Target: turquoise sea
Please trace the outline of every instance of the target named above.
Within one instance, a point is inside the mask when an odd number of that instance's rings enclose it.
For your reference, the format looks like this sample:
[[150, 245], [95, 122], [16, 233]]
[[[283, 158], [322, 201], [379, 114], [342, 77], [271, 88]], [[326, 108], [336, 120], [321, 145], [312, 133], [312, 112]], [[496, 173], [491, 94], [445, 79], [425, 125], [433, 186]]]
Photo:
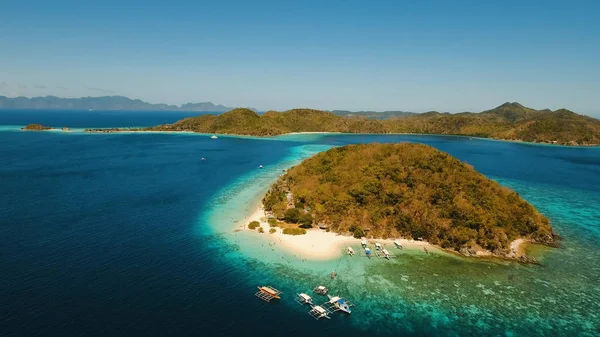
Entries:
[[[201, 134], [87, 134], [80, 132], [29, 132], [18, 129], [29, 122], [71, 128], [151, 125], [172, 122], [183, 117], [180, 112], [122, 112], [0, 111], [0, 336], [170, 336], [259, 335], [314, 336], [338, 334], [350, 336], [600, 336], [600, 148], [570, 148], [444, 136], [309, 134], [260, 139], [222, 136], [215, 140]], [[429, 254], [415, 250], [404, 250], [392, 261], [343, 256], [329, 261], [308, 261], [284, 252], [257, 233], [234, 231], [239, 221], [255, 209], [259, 197], [285, 169], [318, 152], [345, 144], [373, 142], [418, 142], [431, 145], [473, 165], [479, 172], [513, 189], [550, 218], [557, 232], [563, 237], [561, 248], [529, 247], [542, 262], [540, 266], [499, 261], [467, 259], [440, 252]], [[316, 321], [307, 314], [308, 309], [292, 301], [295, 293], [308, 291], [318, 284], [327, 285], [333, 294], [345, 296], [355, 304], [351, 315], [334, 314], [331, 320]], [[267, 304], [254, 296], [257, 285], [270, 284], [285, 292], [281, 301]], [[339, 275], [333, 282], [328, 275], [335, 268]]]

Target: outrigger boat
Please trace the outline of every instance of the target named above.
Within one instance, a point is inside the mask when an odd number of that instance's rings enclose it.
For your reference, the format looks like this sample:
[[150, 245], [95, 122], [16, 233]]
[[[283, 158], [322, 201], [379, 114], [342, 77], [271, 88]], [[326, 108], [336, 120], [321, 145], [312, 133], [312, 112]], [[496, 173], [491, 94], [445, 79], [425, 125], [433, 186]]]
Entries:
[[382, 247], [380, 243], [378, 242], [376, 243], [375, 244], [376, 250], [381, 250]]
[[318, 286], [312, 290], [314, 291], [313, 292], [317, 294], [324, 295], [326, 295], [328, 293], [328, 289], [324, 286]]
[[397, 238], [394, 242], [395, 246], [400, 249], [404, 248], [403, 247], [401, 243]]
[[294, 299], [300, 304], [308, 304], [311, 306], [313, 306], [313, 302], [311, 297], [308, 295], [304, 293], [301, 293], [296, 295], [298, 296]]
[[371, 256], [371, 251], [370, 249], [365, 247], [365, 252], [366, 256], [370, 258]]
[[314, 306], [309, 312], [310, 315], [314, 318], [318, 320], [321, 318], [325, 318], [330, 319], [330, 317], [328, 316], [330, 312], [324, 308], [320, 306]]
[[383, 254], [386, 259], [390, 259], [390, 255], [389, 251], [386, 250], [388, 249], [383, 249], [382, 252]]
[[348, 314], [352, 313], [351, 312], [350, 306], [352, 306], [352, 304], [343, 298], [341, 298], [338, 296], [332, 296], [328, 295], [329, 301], [324, 304], [323, 307], [328, 310], [332, 312], [338, 311], [342, 311]]
[[267, 302], [269, 302], [273, 299], [281, 299], [280, 295], [284, 294], [280, 291], [270, 286], [261, 286], [256, 288], [260, 289], [259, 290], [255, 295], [261, 299]]
[[367, 242], [365, 238], [364, 237], [361, 241], [361, 245], [364, 247], [368, 246], [367, 245]]
[[348, 255], [353, 256], [355, 253], [352, 247], [347, 247], [347, 251]]

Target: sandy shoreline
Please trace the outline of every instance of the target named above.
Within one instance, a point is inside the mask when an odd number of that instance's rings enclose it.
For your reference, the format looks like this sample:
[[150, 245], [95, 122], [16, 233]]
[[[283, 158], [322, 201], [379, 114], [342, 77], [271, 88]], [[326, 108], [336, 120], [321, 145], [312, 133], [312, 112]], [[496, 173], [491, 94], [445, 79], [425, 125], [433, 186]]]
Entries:
[[[345, 250], [349, 246], [353, 246], [357, 255], [359, 252], [357, 246], [360, 246], [360, 240], [353, 237], [325, 231], [317, 228], [309, 229], [305, 235], [289, 235], [283, 234], [281, 228], [275, 226], [276, 232], [271, 234], [268, 232], [271, 228], [267, 221], [262, 205], [259, 205], [255, 211], [239, 223], [239, 230], [248, 230], [248, 224], [252, 221], [258, 221], [264, 232], [265, 239], [279, 246], [285, 251], [300, 259], [321, 260], [329, 260], [337, 258], [343, 255]], [[405, 248], [414, 249], [433, 248], [428, 242], [404, 239], [398, 239]], [[395, 247], [394, 240], [390, 239], [368, 239], [369, 245], [373, 246], [375, 242], [379, 242], [385, 247]]]
[[[248, 224], [252, 221], [258, 221], [263, 229], [265, 240], [269, 240], [272, 244], [277, 245], [285, 251], [300, 259], [319, 260], [329, 260], [338, 258], [345, 254], [347, 246], [352, 246], [357, 255], [361, 249], [361, 240], [353, 237], [331, 232], [327, 232], [318, 228], [308, 229], [306, 235], [291, 235], [283, 234], [281, 228], [275, 227], [275, 233], [268, 233], [271, 228], [268, 222], [262, 204], [259, 202], [259, 206], [249, 215], [239, 222], [236, 231], [255, 231], [248, 229]], [[425, 241], [416, 240], [401, 238], [395, 239], [367, 239], [369, 246], [373, 247], [376, 242], [381, 243], [384, 248], [396, 247], [394, 241], [397, 240], [402, 244], [403, 248], [429, 251], [436, 250], [468, 257], [455, 251], [447, 251]], [[525, 239], [517, 239], [510, 243], [511, 253], [508, 257], [510, 259], [516, 259], [524, 255], [524, 245], [528, 243]], [[470, 256], [482, 257], [494, 257], [491, 252], [485, 251], [480, 251]]]

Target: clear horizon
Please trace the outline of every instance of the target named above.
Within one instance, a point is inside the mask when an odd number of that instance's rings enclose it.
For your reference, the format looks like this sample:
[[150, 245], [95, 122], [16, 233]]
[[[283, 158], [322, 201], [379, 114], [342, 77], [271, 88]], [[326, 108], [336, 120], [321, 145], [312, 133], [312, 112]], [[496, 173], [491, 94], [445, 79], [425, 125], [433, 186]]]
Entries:
[[0, 13], [1, 44], [6, 46], [0, 56], [0, 96], [39, 96], [78, 97], [120, 95], [149, 102], [179, 105], [189, 102], [210, 102], [227, 106], [245, 106], [262, 110], [284, 110], [304, 107], [327, 110], [398, 110], [420, 112], [432, 110], [454, 112], [487, 110], [508, 101], [539, 109], [566, 109], [596, 117], [600, 116], [600, 26], [600, 3], [593, 1], [464, 2], [428, 1], [420, 3], [344, 1], [290, 3], [271, 1], [225, 1], [217, 3], [196, 2], [130, 1], [125, 4], [114, 0], [91, 3], [67, 0], [56, 3], [8, 0]]

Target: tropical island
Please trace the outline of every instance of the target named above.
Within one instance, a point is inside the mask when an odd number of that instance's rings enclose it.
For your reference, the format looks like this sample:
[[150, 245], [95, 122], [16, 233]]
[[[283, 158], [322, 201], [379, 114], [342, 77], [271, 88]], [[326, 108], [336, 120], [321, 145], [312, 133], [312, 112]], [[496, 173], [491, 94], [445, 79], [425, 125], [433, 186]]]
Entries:
[[327, 231], [357, 238], [366, 237], [381, 239], [401, 238], [422, 240], [447, 250], [470, 256], [493, 256], [530, 262], [534, 261], [519, 252], [518, 245], [524, 242], [555, 246], [558, 238], [548, 220], [515, 192], [483, 176], [472, 167], [445, 153], [426, 145], [406, 143], [396, 144], [375, 144], [349, 145], [332, 149], [318, 154], [291, 168], [275, 182], [262, 200], [265, 212], [278, 221], [285, 223], [287, 228], [309, 229], [314, 226], [327, 227]]
[[108, 133], [115, 132], [192, 132], [206, 134], [223, 134], [268, 137], [294, 133], [303, 133], [318, 132], [366, 134], [417, 134], [450, 135], [574, 146], [600, 146], [600, 120], [563, 109], [555, 110], [535, 110], [514, 102], [503, 104], [493, 109], [477, 113], [466, 112], [453, 114], [436, 112], [421, 113], [391, 112], [381, 115], [371, 112], [352, 114], [346, 111], [338, 111], [340, 115], [330, 112], [311, 109], [294, 109], [282, 112], [270, 111], [260, 114], [251, 109], [237, 108], [218, 115], [204, 115], [182, 119], [174, 123], [142, 128], [120, 128], [86, 129], [86, 132]]
[[331, 132], [377, 134], [411, 133], [424, 134], [455, 135], [496, 139], [566, 145], [582, 145], [587, 146], [600, 144], [600, 120], [563, 109], [554, 111], [548, 110], [536, 110], [525, 107], [518, 103], [505, 103], [493, 109], [477, 113], [460, 113], [456, 114], [433, 112], [418, 114], [399, 114], [397, 118], [377, 119], [354, 117], [343, 117], [330, 112], [310, 109], [294, 109], [283, 112], [269, 111], [261, 115], [251, 110], [240, 108], [218, 115], [206, 115], [188, 118], [169, 124], [144, 129], [139, 131], [183, 131], [212, 134], [227, 134], [257, 136], [273, 136], [291, 133], [308, 132]]
[[54, 128], [46, 126], [44, 126], [40, 124], [30, 124], [22, 128], [22, 130], [29, 130], [38, 131], [53, 130]]

